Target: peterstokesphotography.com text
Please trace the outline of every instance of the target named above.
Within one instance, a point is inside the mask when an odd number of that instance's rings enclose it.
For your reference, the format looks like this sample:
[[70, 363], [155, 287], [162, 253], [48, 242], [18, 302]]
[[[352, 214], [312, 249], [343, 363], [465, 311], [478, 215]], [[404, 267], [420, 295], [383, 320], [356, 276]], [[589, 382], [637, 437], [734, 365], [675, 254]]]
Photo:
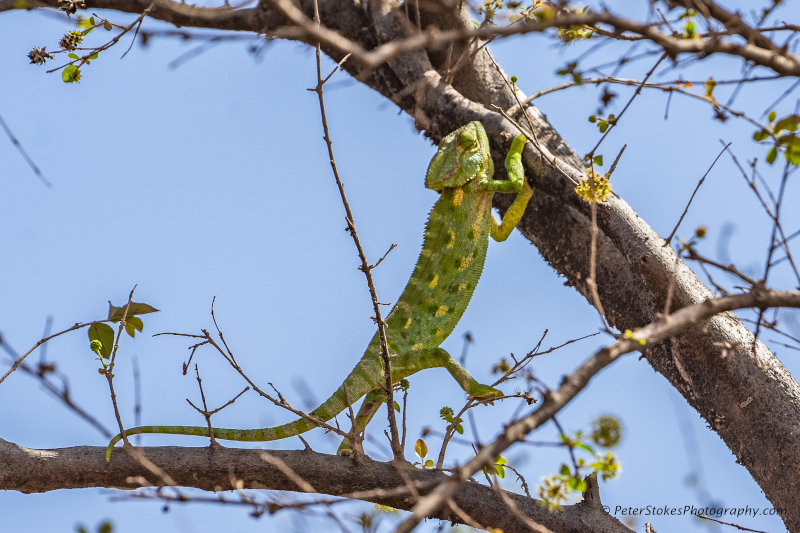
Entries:
[[770, 516], [778, 514], [778, 510], [772, 507], [732, 506], [702, 506], [698, 507], [693, 505], [665, 505], [630, 506], [622, 505], [604, 505], [602, 509], [615, 516], [639, 516], [643, 517], [664, 516], [704, 515], [716, 518], [729, 517], [733, 518], [744, 517]]

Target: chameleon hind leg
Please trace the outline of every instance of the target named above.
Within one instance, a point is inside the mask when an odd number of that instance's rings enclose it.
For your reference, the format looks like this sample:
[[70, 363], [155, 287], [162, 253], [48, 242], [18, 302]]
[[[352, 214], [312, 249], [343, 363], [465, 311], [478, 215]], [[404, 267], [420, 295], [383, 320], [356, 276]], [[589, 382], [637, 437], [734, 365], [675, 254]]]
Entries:
[[429, 368], [443, 368], [447, 370], [471, 399], [487, 400], [502, 397], [502, 392], [490, 386], [481, 384], [474, 379], [463, 366], [453, 359], [447, 351], [440, 348], [400, 355], [392, 364], [392, 376], [393, 380], [403, 379], [421, 370]]
[[[365, 396], [360, 408], [355, 417], [355, 422], [351, 429], [351, 434], [360, 435], [364, 431], [367, 425], [377, 412], [381, 405], [386, 404], [386, 396], [382, 388], [378, 388], [371, 391]], [[345, 438], [337, 450], [337, 455], [352, 455], [354, 451], [354, 447], [349, 438]], [[359, 451], [363, 452], [363, 449]]]
[[[490, 400], [503, 396], [502, 392], [490, 386], [479, 383], [470, 375], [466, 369], [453, 359], [447, 351], [441, 348], [436, 348], [431, 350], [420, 351], [404, 354], [395, 358], [392, 363], [392, 379], [396, 382], [424, 369], [442, 367], [449, 372], [471, 399]], [[355, 418], [355, 422], [351, 432], [357, 434], [361, 434], [378, 410], [386, 401], [386, 397], [382, 389], [378, 388], [373, 390], [367, 394]], [[353, 453], [353, 448], [349, 440], [345, 439], [340, 446], [337, 453], [341, 455], [347, 455]]]

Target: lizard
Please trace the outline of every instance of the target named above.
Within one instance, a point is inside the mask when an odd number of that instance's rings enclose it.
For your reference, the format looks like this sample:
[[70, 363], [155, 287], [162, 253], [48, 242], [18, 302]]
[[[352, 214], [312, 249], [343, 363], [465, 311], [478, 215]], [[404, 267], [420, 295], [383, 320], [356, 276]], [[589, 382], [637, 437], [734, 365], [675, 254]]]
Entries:
[[[426, 175], [425, 186], [441, 194], [428, 216], [422, 249], [415, 268], [404, 290], [385, 320], [385, 335], [391, 359], [391, 377], [395, 384], [420, 370], [439, 367], [446, 369], [471, 399], [490, 401], [503, 395], [498, 389], [479, 383], [440, 346], [453, 330], [467, 307], [483, 269], [490, 235], [496, 241], [504, 241], [519, 222], [533, 193], [525, 178], [521, 158], [526, 138], [521, 134], [513, 140], [505, 161], [508, 180], [495, 180], [487, 133], [480, 122], [473, 121], [445, 136], [430, 163]], [[366, 395], [353, 423], [353, 434], [360, 434], [385, 400], [385, 373], [379, 337], [376, 332], [359, 362], [332, 396], [310, 413], [316, 419], [328, 421]], [[212, 428], [215, 439], [241, 441], [272, 441], [298, 435], [318, 426], [312, 419], [300, 418], [292, 422], [274, 427], [255, 429]], [[209, 427], [191, 426], [142, 426], [125, 430], [126, 435], [152, 433], [210, 436]], [[492, 215], [492, 198], [495, 192], [516, 193], [515, 198], [499, 224]], [[349, 439], [345, 439], [337, 452], [344, 455], [354, 453]], [[108, 445], [106, 456], [108, 462], [114, 446], [123, 437], [119, 433]]]

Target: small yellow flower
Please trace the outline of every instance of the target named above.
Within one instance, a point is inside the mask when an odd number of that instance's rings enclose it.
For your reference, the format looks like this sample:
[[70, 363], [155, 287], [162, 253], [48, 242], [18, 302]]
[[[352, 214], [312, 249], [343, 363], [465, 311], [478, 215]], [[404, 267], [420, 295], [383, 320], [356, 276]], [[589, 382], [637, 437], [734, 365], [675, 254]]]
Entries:
[[574, 191], [587, 203], [601, 203], [605, 201], [611, 193], [611, 184], [607, 175], [601, 175], [591, 169], [586, 169], [588, 178], [578, 184]]
[[73, 30], [64, 35], [60, 41], [59, 45], [60, 45], [62, 49], [71, 51], [76, 49], [76, 47], [82, 43], [84, 36], [82, 32], [77, 30]]
[[628, 339], [630, 339], [635, 341], [639, 344], [643, 346], [647, 343], [644, 339], [640, 339], [636, 338], [631, 330], [627, 329], [623, 332], [623, 336]]

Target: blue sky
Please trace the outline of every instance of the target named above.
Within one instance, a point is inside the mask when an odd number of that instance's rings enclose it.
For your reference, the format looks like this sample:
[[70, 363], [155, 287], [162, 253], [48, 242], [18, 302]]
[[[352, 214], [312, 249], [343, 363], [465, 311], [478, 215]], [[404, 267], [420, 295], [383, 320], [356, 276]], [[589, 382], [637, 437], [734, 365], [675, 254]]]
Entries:
[[[315, 84], [314, 56], [309, 47], [274, 41], [259, 62], [247, 54], [243, 43], [220, 44], [173, 70], [168, 65], [193, 45], [158, 38], [120, 58], [128, 39], [93, 62], [79, 84], [67, 85], [27, 61], [26, 54], [35, 43], [53, 49], [68, 26], [51, 14], [20, 12], [0, 15], [0, 113], [54, 186], [44, 188], [5, 137], [0, 137], [0, 238], [4, 251], [4, 275], [0, 285], [0, 334], [18, 350], [24, 351], [39, 338], [49, 315], [55, 330], [105, 316], [107, 299], [119, 305], [136, 284], [136, 298], [162, 310], [144, 317], [145, 334], [122, 344], [117, 371], [121, 413], [133, 425], [133, 358], [141, 371], [143, 423], [195, 424], [201, 421], [183, 398], [198, 399], [194, 378], [179, 373], [188, 345], [180, 339], [149, 336], [160, 331], [196, 332], [211, 326], [210, 303], [215, 296], [217, 316], [240, 362], [257, 381], [273, 383], [299, 407], [310, 408], [333, 392], [361, 355], [373, 331], [371, 305], [327, 161], [315, 95], [305, 90]], [[623, 468], [620, 478], [601, 486], [603, 501], [611, 506], [698, 506], [708, 503], [685, 483], [696, 460], [702, 462], [702, 481], [716, 501], [728, 506], [770, 507], [758, 488], [723, 443], [647, 363], [631, 355], [601, 373], [559, 418], [567, 430], [587, 430], [594, 417], [609, 412], [624, 420], [624, 442], [617, 449]], [[394, 302], [407, 281], [421, 245], [423, 222], [437, 195], [423, 188], [424, 171], [436, 148], [413, 129], [412, 121], [379, 95], [339, 73], [325, 94], [335, 153], [368, 257], [378, 259], [393, 242], [399, 245], [374, 273], [380, 300]], [[609, 162], [623, 144], [629, 145], [612, 181], [617, 193], [663, 236], [672, 229], [696, 182], [720, 151], [719, 139], [732, 142], [740, 161], [767, 152], [750, 140], [754, 127], [741, 121], [715, 122], [709, 105], [674, 96], [665, 122], [665, 95], [645, 92], [601, 149]], [[502, 357], [528, 352], [547, 328], [546, 347], [598, 331], [600, 321], [594, 310], [545, 263], [531, 244], [515, 233], [507, 242], [491, 244], [481, 283], [459, 326], [443, 347], [460, 354], [465, 331], [475, 336], [466, 365], [480, 381], [490, 381], [490, 367]], [[0, 508], [9, 531], [71, 531], [79, 521], [90, 525], [111, 517], [118, 531], [248, 531], [311, 527], [286, 513], [254, 520], [240, 509], [204, 505], [174, 506], [165, 514], [158, 502], [126, 501], [108, 490], [82, 490], [33, 495], [0, 493]], [[704, 251], [715, 258], [725, 225], [734, 228], [726, 254], [752, 272], [760, 273], [770, 226], [728, 158], [722, 158], [708, 177], [678, 234], [687, 237], [702, 223], [710, 229]], [[18, 372], [0, 386], [2, 437], [25, 446], [43, 448], [106, 443], [106, 439], [47, 395], [36, 382]], [[69, 378], [75, 399], [112, 429], [114, 420], [106, 388], [82, 330], [54, 341], [46, 353]], [[492, 46], [501, 64], [529, 93], [564, 81], [553, 73], [582, 49], [557, 49], [541, 38], [516, 38]], [[597, 108], [597, 88], [581, 87], [542, 98], [538, 105], [579, 154], [592, 148], [599, 136], [586, 119]], [[411, 379], [408, 458], [422, 427], [444, 428], [437, 414], [442, 405], [461, 407], [464, 395], [443, 370], [429, 370]], [[217, 416], [217, 427], [259, 427], [291, 420], [287, 414], [248, 395]], [[600, 335], [536, 360], [536, 376], [553, 385], [608, 339]], [[209, 404], [221, 405], [245, 386], [211, 351], [197, 355]], [[507, 454], [511, 464], [522, 467], [531, 485], [567, 460], [564, 451], [520, 445]], [[757, 114], [787, 86], [776, 83], [744, 88], [734, 104]], [[479, 437], [486, 442], [517, 406], [509, 402], [475, 411]], [[733, 59], [694, 64], [681, 75], [691, 79], [736, 77], [738, 66]], [[659, 532], [706, 530], [691, 519], [653, 517]], [[372, 457], [388, 459], [379, 413], [370, 429]], [[173, 436], [146, 436], [145, 444], [205, 445], [201, 439]], [[783, 528], [777, 517], [738, 519], [744, 525], [776, 532]], [[314, 431], [310, 441], [317, 451], [333, 453], [338, 443]], [[556, 429], [549, 424], [531, 437], [538, 441], [555, 441]], [[797, 368], [792, 351], [778, 348], [778, 354], [791, 371]], [[268, 448], [298, 448], [299, 440], [271, 442]], [[452, 457], [469, 458], [469, 447], [452, 446]], [[618, 87], [617, 111], [633, 89]], [[797, 213], [787, 213], [789, 228], [797, 228]], [[133, 20], [128, 15], [107, 14], [118, 22]], [[792, 112], [793, 100], [778, 110]], [[777, 271], [775, 286], [786, 281]]]

